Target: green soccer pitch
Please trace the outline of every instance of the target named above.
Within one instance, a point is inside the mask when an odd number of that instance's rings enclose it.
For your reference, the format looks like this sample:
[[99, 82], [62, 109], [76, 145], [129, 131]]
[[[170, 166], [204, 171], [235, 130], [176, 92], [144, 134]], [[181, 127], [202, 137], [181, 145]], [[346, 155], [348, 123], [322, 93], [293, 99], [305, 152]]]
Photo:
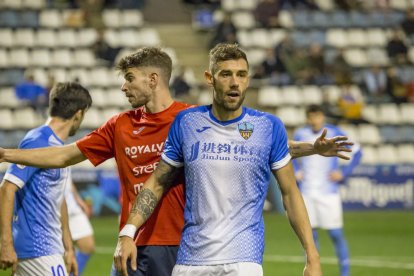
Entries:
[[[351, 276], [405, 276], [414, 275], [414, 211], [377, 211], [375, 212], [345, 212], [345, 233], [349, 243], [351, 258]], [[264, 257], [264, 276], [297, 276], [302, 275], [303, 263], [303, 256], [300, 245], [292, 231], [285, 216], [266, 212], [265, 217], [266, 231], [266, 247]], [[83, 275], [88, 276], [96, 276], [109, 275], [116, 240], [117, 224], [117, 217], [98, 217], [92, 219], [95, 232], [97, 248], [96, 253], [91, 259]], [[321, 256], [322, 267], [324, 275], [331, 276], [340, 275], [332, 245], [327, 234], [323, 230], [320, 234]], [[10, 272], [1, 271], [0, 275], [10, 275]]]

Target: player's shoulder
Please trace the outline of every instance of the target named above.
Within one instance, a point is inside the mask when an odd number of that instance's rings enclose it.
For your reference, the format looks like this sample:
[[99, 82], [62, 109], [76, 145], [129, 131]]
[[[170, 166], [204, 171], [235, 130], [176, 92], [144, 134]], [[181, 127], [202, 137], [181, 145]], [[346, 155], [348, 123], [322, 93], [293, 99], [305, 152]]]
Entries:
[[190, 114], [201, 113], [199, 114], [208, 112], [211, 108], [211, 106], [196, 106], [192, 105], [194, 106], [189, 106], [185, 109], [181, 111], [178, 113], [176, 118], [179, 120], [181, 120], [185, 117]]
[[44, 147], [52, 145], [60, 145], [64, 143], [58, 139], [54, 134], [52, 130], [48, 126], [44, 125], [42, 125], [27, 132], [23, 139], [22, 139], [20, 143], [19, 148], [27, 148]]
[[256, 118], [262, 120], [267, 121], [273, 124], [279, 125], [283, 125], [283, 123], [281, 119], [275, 115], [270, 113], [254, 109], [246, 107], [244, 107], [246, 115], [251, 116], [249, 117]]

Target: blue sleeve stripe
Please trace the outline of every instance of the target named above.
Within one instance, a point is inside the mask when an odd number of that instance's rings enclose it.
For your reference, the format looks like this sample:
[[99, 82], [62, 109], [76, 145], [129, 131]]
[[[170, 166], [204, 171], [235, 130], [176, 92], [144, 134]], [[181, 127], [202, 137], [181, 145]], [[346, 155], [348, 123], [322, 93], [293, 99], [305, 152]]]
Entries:
[[4, 179], [14, 184], [20, 188], [21, 190], [25, 184], [25, 182], [16, 176], [12, 174], [8, 173], [6, 173], [4, 177]]
[[288, 164], [291, 159], [291, 156], [288, 152], [287, 155], [282, 159], [278, 161], [271, 164], [271, 169], [273, 170], [277, 170], [283, 167]]
[[184, 166], [184, 163], [175, 161], [166, 156], [164, 152], [161, 157], [163, 161], [164, 161], [170, 165], [175, 167], [179, 168]]

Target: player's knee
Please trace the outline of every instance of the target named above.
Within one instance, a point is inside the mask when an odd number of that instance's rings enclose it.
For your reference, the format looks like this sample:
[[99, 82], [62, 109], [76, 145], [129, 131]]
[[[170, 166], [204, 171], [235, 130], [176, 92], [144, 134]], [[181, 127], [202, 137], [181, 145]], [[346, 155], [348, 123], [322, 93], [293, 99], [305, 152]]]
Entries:
[[77, 244], [79, 251], [85, 254], [93, 254], [95, 251], [95, 242], [93, 236], [89, 236], [81, 239], [77, 241]]
[[333, 230], [329, 230], [329, 235], [334, 242], [339, 241], [343, 239], [344, 239], [344, 237], [342, 229], [331, 229]]

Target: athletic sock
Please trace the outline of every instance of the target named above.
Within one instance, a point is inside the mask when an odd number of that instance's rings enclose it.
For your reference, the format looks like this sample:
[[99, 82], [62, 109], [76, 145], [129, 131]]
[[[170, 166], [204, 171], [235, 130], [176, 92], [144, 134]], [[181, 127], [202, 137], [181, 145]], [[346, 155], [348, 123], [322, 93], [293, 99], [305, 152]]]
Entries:
[[91, 255], [92, 254], [86, 254], [79, 251], [77, 251], [76, 254], [76, 259], [78, 266], [78, 272], [79, 276], [81, 276], [84, 269]]
[[340, 275], [343, 276], [349, 276], [350, 270], [349, 257], [349, 253], [347, 243], [343, 234], [343, 233], [342, 229], [334, 229], [328, 231], [331, 238], [334, 244], [337, 257], [338, 257], [340, 269]]

